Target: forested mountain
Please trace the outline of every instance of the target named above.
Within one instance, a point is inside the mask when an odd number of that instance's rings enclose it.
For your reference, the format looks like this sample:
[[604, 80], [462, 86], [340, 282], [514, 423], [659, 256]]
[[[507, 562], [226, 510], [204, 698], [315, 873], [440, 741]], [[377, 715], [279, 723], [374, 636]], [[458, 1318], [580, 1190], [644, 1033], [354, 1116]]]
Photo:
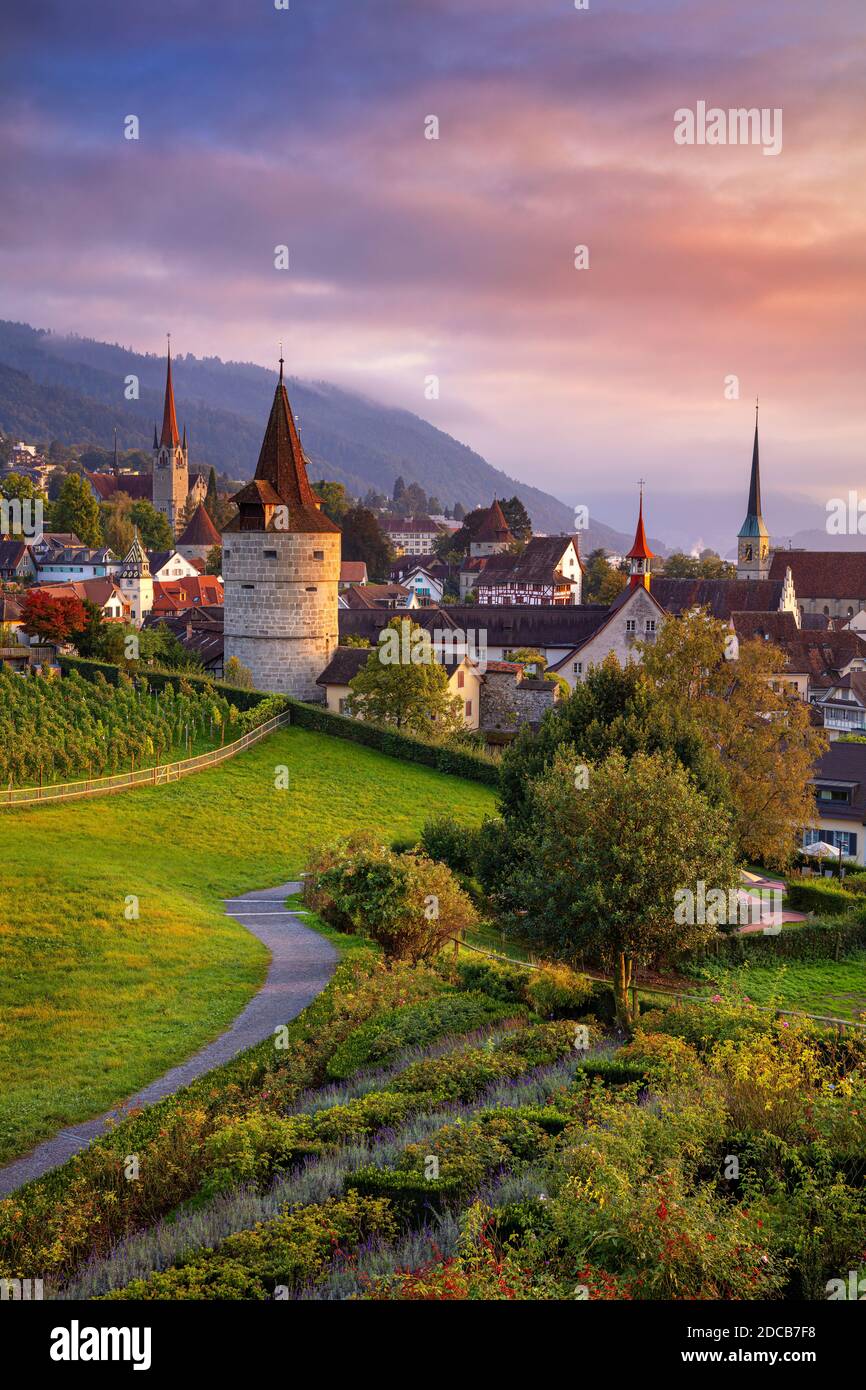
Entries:
[[[288, 388], [314, 475], [342, 481], [351, 492], [361, 496], [370, 488], [389, 493], [398, 474], [450, 506], [459, 501], [467, 509], [515, 494], [525, 503], [537, 530], [554, 533], [573, 529], [573, 509], [548, 494], [504, 474], [468, 447], [408, 411], [391, 408], [329, 384], [289, 379]], [[22, 324], [0, 321], [0, 430], [32, 442], [91, 443], [110, 448], [116, 426], [121, 449], [150, 448], [155, 421], [161, 420], [165, 370], [164, 357], [76, 336], [63, 337]], [[181, 354], [175, 359], [174, 379], [179, 421], [188, 428], [191, 467], [213, 466], [233, 479], [252, 476], [274, 388], [274, 373], [257, 365]], [[620, 549], [632, 539], [596, 521], [582, 538], [584, 554], [598, 544]], [[139, 400], [124, 399], [124, 380], [133, 373], [140, 380]]]

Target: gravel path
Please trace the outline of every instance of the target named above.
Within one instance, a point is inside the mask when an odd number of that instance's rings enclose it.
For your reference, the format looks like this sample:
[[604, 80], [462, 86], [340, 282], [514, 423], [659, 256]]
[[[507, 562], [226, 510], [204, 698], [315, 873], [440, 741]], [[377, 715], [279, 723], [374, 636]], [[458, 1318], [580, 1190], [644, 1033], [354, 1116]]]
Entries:
[[[224, 1033], [185, 1062], [169, 1070], [130, 1099], [127, 1105], [146, 1106], [188, 1085], [192, 1081], [272, 1034], [276, 1028], [297, 1016], [327, 984], [337, 963], [337, 951], [322, 937], [305, 926], [300, 915], [285, 908], [285, 898], [300, 889], [300, 883], [290, 882], [227, 900], [225, 910], [268, 947], [272, 960], [264, 985]], [[103, 1133], [107, 1122], [117, 1116], [114, 1111], [93, 1120], [66, 1128], [24, 1156], [0, 1169], [0, 1196], [5, 1195], [59, 1165]]]

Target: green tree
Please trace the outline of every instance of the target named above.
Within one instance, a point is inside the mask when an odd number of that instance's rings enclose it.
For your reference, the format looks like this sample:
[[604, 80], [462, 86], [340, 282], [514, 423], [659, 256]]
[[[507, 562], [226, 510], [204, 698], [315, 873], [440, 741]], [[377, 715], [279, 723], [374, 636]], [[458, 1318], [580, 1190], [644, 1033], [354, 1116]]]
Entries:
[[0, 480], [0, 496], [10, 500], [16, 499], [20, 500], [44, 498], [44, 494], [30, 477], [12, 471]]
[[100, 507], [83, 475], [73, 473], [68, 475], [61, 486], [57, 501], [54, 505], [52, 530], [75, 533], [86, 547], [99, 547], [103, 542]]
[[204, 503], [205, 508], [212, 521], [216, 523], [218, 512], [218, 494], [215, 468], [212, 465], [209, 470], [207, 488]]
[[255, 687], [251, 670], [242, 663], [236, 656], [231, 656], [225, 664], [223, 680], [238, 689], [251, 690]]
[[133, 502], [130, 512], [130, 519], [133, 525], [138, 527], [142, 544], [145, 549], [161, 551], [173, 549], [175, 544], [174, 534], [166, 516], [155, 508], [149, 501], [143, 499]]
[[627, 583], [626, 575], [609, 564], [604, 550], [600, 548], [591, 552], [586, 561], [586, 572], [583, 583], [582, 595], [584, 603], [610, 605], [618, 596]]
[[[713, 914], [700, 911], [701, 886], [727, 896], [737, 888], [738, 876], [729, 817], [697, 788], [684, 767], [661, 754], [638, 753], [628, 760], [618, 749], [580, 775], [572, 750], [561, 749], [539, 785], [533, 855], [526, 875], [524, 928], [532, 938], [566, 959], [574, 953], [590, 953], [612, 972], [617, 1019], [621, 1027], [630, 1029], [633, 1019], [629, 995], [636, 966], [667, 961], [711, 938], [717, 929]], [[692, 894], [691, 920], [679, 908], [686, 894]]]
[[447, 737], [463, 728], [462, 701], [449, 692], [449, 678], [444, 666], [434, 658], [430, 635], [409, 619], [396, 617], [382, 631], [378, 647], [372, 650], [365, 666], [351, 681], [347, 707], [350, 714], [381, 725], [391, 725], [406, 732], [432, 737]]
[[531, 519], [524, 505], [516, 495], [506, 501], [502, 501], [500, 505], [511, 532], [516, 540], [525, 542], [530, 539], [533, 533]]
[[387, 580], [390, 562], [393, 557], [393, 550], [375, 515], [366, 508], [355, 506], [346, 512], [342, 525], [342, 559], [347, 560], [361, 560], [365, 562], [370, 580]]
[[313, 485], [314, 490], [322, 500], [322, 509], [326, 516], [336, 524], [341, 526], [345, 516], [349, 509], [350, 503], [345, 486], [341, 483], [322, 479]]
[[206, 574], [219, 576], [222, 572], [222, 545], [215, 545], [208, 550], [205, 562], [205, 572]]

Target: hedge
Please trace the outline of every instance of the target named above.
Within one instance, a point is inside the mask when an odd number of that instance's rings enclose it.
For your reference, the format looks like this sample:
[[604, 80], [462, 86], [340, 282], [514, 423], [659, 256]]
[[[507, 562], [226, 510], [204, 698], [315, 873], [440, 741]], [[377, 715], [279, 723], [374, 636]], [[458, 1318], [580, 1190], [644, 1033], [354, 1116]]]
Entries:
[[859, 913], [850, 917], [833, 917], [828, 921], [817, 920], [799, 925], [784, 926], [778, 935], [768, 935], [758, 932], [742, 935], [720, 936], [702, 951], [691, 954], [684, 958], [690, 965], [746, 962], [767, 963], [783, 959], [805, 961], [838, 960], [866, 946], [866, 920], [861, 920]]
[[789, 905], [796, 910], [821, 912], [829, 915], [842, 914], [855, 905], [856, 899], [855, 895], [847, 891], [837, 882], [827, 879], [818, 879], [795, 880], [788, 886], [787, 897]]
[[292, 723], [307, 729], [356, 742], [393, 757], [430, 766], [441, 772], [494, 786], [499, 784], [499, 766], [486, 758], [470, 752], [424, 741], [413, 736], [333, 713], [322, 707], [306, 704], [287, 696], [287, 702], [292, 711]]
[[[286, 708], [291, 709], [291, 723], [305, 729], [356, 742], [390, 756], [425, 765], [444, 773], [496, 787], [499, 783], [499, 767], [489, 759], [474, 753], [429, 742], [401, 732], [378, 727], [287, 696], [282, 697]], [[249, 710], [271, 696], [262, 691], [240, 689], [225, 682], [183, 672], [167, 672], [142, 665], [130, 675], [144, 675], [153, 689], [171, 684], [178, 688], [181, 679], [193, 686], [212, 686], [235, 704], [239, 710]], [[121, 668], [116, 665], [61, 654], [58, 661], [64, 674], [76, 669], [84, 678], [93, 680], [99, 672], [111, 683], [117, 683]]]

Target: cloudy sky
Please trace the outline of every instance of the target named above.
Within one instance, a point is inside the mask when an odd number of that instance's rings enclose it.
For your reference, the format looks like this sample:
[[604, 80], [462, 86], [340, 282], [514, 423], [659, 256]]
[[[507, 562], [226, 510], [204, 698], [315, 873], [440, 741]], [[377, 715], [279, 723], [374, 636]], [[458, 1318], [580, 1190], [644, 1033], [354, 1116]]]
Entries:
[[[294, 0], [282, 11], [270, 0], [151, 0], [137, 7], [106, 0], [42, 0], [2, 19], [4, 75], [0, 90], [0, 316], [158, 350], [170, 328], [176, 350], [270, 363], [282, 338], [292, 374], [330, 379], [416, 411], [478, 449], [494, 464], [626, 526], [638, 476], [645, 477], [653, 533], [691, 540], [743, 511], [755, 395], [761, 394], [765, 511], [772, 529], [784, 529], [795, 498], [811, 499], [820, 525], [827, 495], [865, 481], [864, 416], [866, 43], [863, 0], [592, 0], [583, 12], [570, 0]], [[783, 149], [776, 157], [755, 146], [676, 145], [674, 112], [703, 101], [710, 107], [782, 108]], [[289, 246], [290, 270], [274, 269], [274, 247]], [[126, 116], [138, 116], [140, 139], [124, 139]], [[575, 246], [589, 247], [589, 269], [575, 270]], [[425, 399], [425, 378], [439, 377], [439, 400]], [[725, 380], [738, 377], [740, 400], [725, 399]], [[425, 139], [427, 117], [438, 118], [439, 140]]]

